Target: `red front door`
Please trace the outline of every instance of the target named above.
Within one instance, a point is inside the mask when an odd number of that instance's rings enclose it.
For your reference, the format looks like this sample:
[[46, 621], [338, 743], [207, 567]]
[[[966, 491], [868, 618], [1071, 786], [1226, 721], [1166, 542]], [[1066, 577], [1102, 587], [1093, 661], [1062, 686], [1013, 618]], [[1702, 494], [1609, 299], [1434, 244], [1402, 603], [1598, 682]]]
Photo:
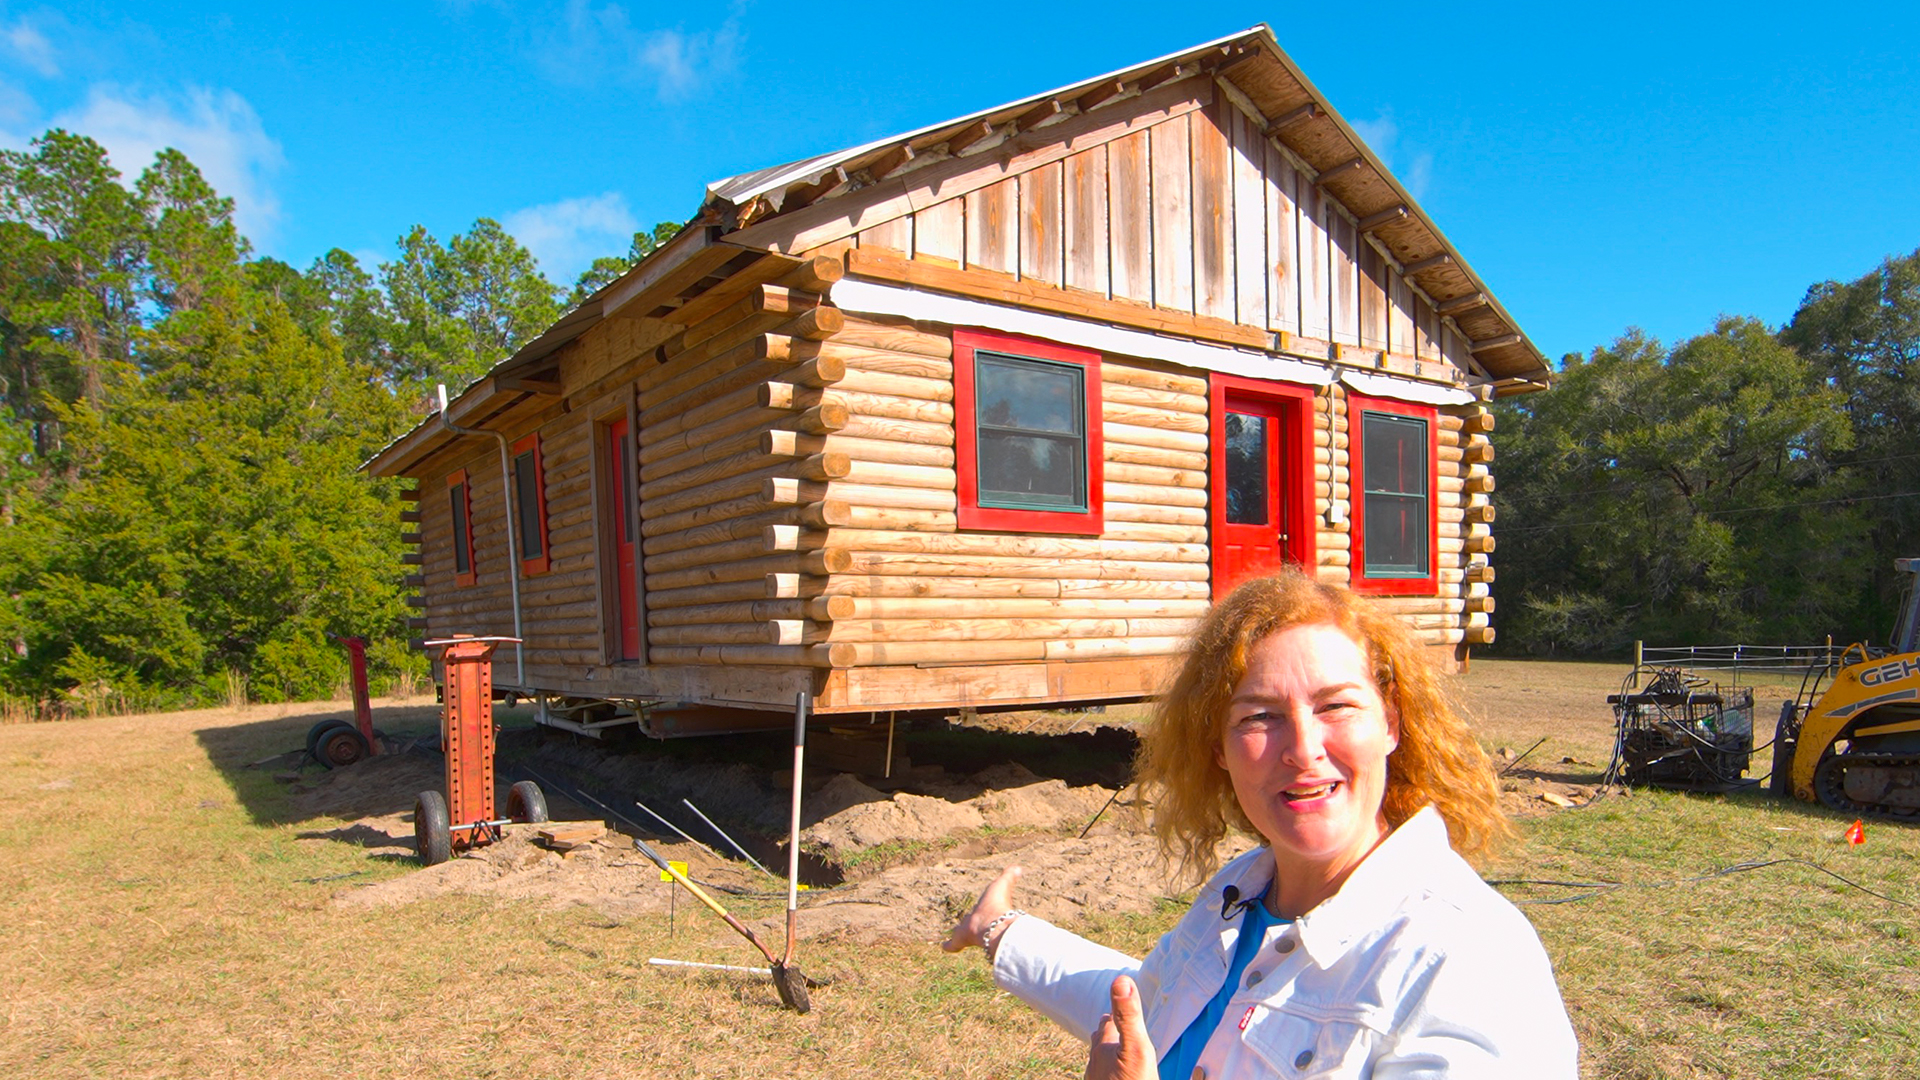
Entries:
[[606, 444], [606, 475], [608, 479], [605, 494], [609, 504], [605, 509], [611, 523], [615, 566], [612, 611], [617, 628], [618, 661], [640, 660], [641, 642], [638, 607], [637, 558], [637, 526], [632, 479], [632, 459], [627, 418], [623, 417], [608, 425]]
[[1213, 595], [1217, 601], [1243, 580], [1278, 572], [1286, 563], [1308, 564], [1313, 553], [1310, 426], [1311, 392], [1304, 388], [1215, 374], [1212, 387], [1210, 503]]

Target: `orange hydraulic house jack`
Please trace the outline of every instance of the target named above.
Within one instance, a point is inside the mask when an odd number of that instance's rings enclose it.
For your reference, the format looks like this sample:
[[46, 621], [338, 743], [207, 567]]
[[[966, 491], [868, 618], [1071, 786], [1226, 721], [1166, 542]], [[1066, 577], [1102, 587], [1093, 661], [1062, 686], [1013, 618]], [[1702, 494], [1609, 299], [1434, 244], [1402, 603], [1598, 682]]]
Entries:
[[497, 645], [519, 641], [511, 637], [459, 637], [425, 642], [427, 648], [440, 648], [444, 675], [442, 741], [446, 771], [446, 791], [420, 791], [415, 804], [415, 834], [417, 854], [427, 866], [445, 862], [454, 853], [500, 840], [504, 824], [515, 822], [543, 822], [549, 819], [544, 795], [533, 781], [521, 781], [510, 788], [506, 817], [495, 817], [495, 728], [492, 715], [492, 656]]

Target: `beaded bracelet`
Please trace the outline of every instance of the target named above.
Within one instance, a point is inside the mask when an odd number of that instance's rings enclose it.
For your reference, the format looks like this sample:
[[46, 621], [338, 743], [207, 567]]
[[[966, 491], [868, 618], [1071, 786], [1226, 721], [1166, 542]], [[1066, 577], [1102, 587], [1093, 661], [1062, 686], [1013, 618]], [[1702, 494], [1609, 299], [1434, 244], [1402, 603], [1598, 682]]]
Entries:
[[1026, 914], [1021, 909], [1009, 909], [990, 922], [982, 933], [982, 945], [990, 964], [994, 960], [997, 942], [996, 933], [1003, 923], [1009, 923], [1013, 919]]

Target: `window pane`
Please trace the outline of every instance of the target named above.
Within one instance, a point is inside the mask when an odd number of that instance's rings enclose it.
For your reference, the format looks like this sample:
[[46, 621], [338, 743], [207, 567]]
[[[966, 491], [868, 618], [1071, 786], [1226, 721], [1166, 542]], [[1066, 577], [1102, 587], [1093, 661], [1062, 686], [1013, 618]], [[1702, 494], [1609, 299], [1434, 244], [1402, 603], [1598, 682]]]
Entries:
[[977, 352], [975, 359], [976, 406], [977, 506], [1076, 511], [1087, 509], [1084, 370], [1074, 365]]
[[530, 451], [515, 457], [514, 469], [518, 518], [517, 523], [517, 539], [522, 560], [538, 558], [543, 552], [540, 523], [542, 509], [539, 503], [538, 481], [534, 454]]
[[1364, 455], [1365, 465], [1364, 486], [1366, 491], [1419, 495], [1425, 495], [1427, 468], [1427, 434], [1425, 421], [1380, 413], [1365, 413], [1364, 418]]
[[464, 484], [449, 487], [451, 511], [452, 534], [456, 572], [463, 575], [470, 572], [470, 559], [466, 488]]
[[1083, 506], [1085, 467], [1081, 460], [1081, 447], [1077, 441], [1054, 436], [1020, 434], [982, 430], [979, 437], [979, 505], [1022, 507], [1040, 506], [1077, 508]]
[[978, 354], [976, 372], [976, 389], [979, 422], [986, 425], [1079, 436], [1081, 427], [1081, 371], [1076, 367]]
[[1428, 563], [1427, 550], [1428, 527], [1425, 498], [1377, 494], [1365, 496], [1365, 538], [1366, 574], [1373, 575], [1426, 576]]
[[1263, 525], [1268, 523], [1268, 417], [1229, 412], [1225, 415], [1225, 448], [1226, 496], [1225, 519], [1228, 523]]

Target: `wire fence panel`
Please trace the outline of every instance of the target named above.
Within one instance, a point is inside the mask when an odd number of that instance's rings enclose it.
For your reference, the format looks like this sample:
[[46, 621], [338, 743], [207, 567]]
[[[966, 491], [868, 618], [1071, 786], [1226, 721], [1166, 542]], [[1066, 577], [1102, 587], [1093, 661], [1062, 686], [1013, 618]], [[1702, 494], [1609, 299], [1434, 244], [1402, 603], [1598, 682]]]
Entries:
[[1831, 669], [1840, 658], [1840, 650], [1829, 641], [1818, 645], [1791, 645], [1781, 646], [1744, 644], [1670, 647], [1650, 647], [1636, 642], [1636, 668], [1683, 668], [1696, 671], [1724, 671], [1733, 673], [1735, 685], [1741, 672], [1804, 675], [1810, 671]]

